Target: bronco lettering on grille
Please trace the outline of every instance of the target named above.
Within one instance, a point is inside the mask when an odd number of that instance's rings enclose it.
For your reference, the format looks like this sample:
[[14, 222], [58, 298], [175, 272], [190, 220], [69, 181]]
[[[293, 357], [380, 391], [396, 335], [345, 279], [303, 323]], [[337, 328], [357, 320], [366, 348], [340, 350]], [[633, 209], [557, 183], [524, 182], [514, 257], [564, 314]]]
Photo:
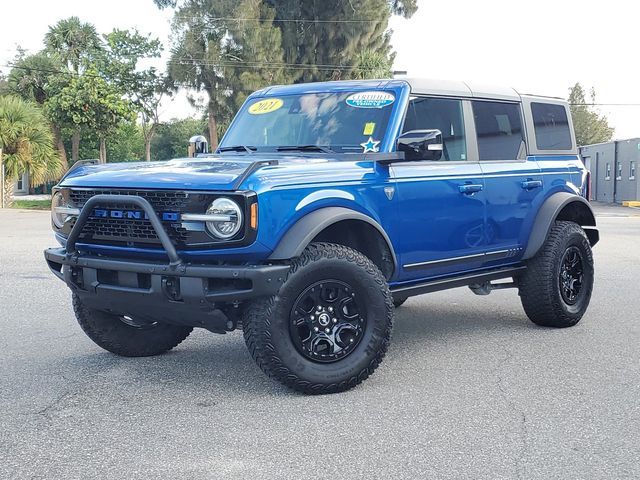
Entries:
[[[111, 218], [118, 219], [143, 220], [148, 220], [148, 216], [144, 211], [132, 210], [123, 210], [101, 209], [95, 209], [92, 216], [96, 218]], [[162, 221], [172, 222], [179, 220], [179, 214], [174, 212], [161, 212], [159, 215]]]

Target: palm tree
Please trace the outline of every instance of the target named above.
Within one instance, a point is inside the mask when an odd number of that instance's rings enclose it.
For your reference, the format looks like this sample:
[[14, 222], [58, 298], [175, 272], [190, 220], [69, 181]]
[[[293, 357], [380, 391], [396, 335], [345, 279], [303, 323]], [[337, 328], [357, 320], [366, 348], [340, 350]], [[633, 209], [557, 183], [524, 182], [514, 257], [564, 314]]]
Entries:
[[[102, 49], [102, 44], [94, 25], [82, 22], [78, 17], [74, 16], [58, 21], [55, 25], [51, 26], [45, 36], [45, 43], [47, 50], [58, 55], [62, 61], [66, 64], [73, 74], [78, 75], [84, 62], [92, 57]], [[77, 161], [79, 156], [80, 134], [79, 127], [74, 130], [72, 138], [72, 161]]]
[[[47, 51], [42, 51], [32, 55], [26, 56], [17, 60], [7, 79], [7, 91], [17, 95], [25, 100], [35, 102], [46, 112], [46, 103], [61, 90], [69, 79], [64, 76], [51, 74], [65, 68], [58, 56]], [[52, 131], [57, 150], [64, 165], [68, 163], [62, 135], [62, 123], [50, 118]]]
[[25, 171], [29, 172], [32, 183], [42, 183], [58, 178], [62, 171], [62, 166], [54, 147], [53, 137], [48, 122], [36, 105], [25, 101], [18, 97], [8, 95], [0, 97], [0, 149], [2, 149], [2, 158], [5, 169], [5, 205], [10, 205], [12, 200], [13, 186], [14, 181]]
[[102, 44], [94, 25], [82, 22], [78, 17], [74, 16], [58, 21], [55, 25], [51, 26], [45, 36], [45, 44], [47, 49], [59, 55], [60, 57], [74, 73], [78, 74], [84, 60], [91, 58], [94, 53], [101, 50]]
[[371, 50], [364, 50], [359, 52], [355, 60], [356, 67], [350, 75], [352, 79], [365, 80], [363, 79], [391, 78], [392, 76], [391, 67], [392, 61], [387, 54]]

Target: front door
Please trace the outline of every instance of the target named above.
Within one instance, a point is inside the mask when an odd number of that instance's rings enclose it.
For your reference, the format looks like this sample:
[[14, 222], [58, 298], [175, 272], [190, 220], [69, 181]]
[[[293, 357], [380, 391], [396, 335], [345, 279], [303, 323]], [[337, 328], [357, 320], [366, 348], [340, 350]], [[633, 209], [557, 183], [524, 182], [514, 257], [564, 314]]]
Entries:
[[485, 210], [484, 184], [480, 167], [477, 161], [469, 161], [464, 111], [469, 109], [458, 99], [417, 97], [410, 100], [403, 131], [430, 129], [439, 129], [443, 135], [444, 149], [440, 161], [412, 161], [391, 164], [390, 173], [396, 184], [398, 219], [393, 235], [402, 268], [399, 280], [404, 281], [435, 277], [470, 269], [480, 266], [485, 248], [484, 222]]

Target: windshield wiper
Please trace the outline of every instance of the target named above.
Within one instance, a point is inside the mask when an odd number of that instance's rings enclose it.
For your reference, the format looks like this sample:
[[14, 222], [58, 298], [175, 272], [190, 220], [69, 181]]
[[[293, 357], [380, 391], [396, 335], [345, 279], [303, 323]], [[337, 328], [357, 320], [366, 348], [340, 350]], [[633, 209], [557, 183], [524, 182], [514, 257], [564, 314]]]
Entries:
[[258, 149], [254, 146], [236, 145], [232, 146], [219, 147], [217, 151], [221, 153], [224, 152], [230, 151], [241, 152], [252, 153]]
[[281, 146], [277, 148], [277, 151], [299, 151], [303, 152], [307, 151], [312, 152], [335, 153], [331, 148], [323, 146], [317, 145], [298, 145], [294, 146]]

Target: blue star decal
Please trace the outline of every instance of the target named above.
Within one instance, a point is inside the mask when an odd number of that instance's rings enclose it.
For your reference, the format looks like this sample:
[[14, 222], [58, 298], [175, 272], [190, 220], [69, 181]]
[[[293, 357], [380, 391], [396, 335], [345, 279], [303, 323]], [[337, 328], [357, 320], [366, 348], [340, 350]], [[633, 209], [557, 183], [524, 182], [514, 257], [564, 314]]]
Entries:
[[371, 137], [369, 137], [368, 141], [360, 144], [363, 148], [363, 153], [375, 152], [379, 152], [379, 147], [380, 141], [376, 141]]

